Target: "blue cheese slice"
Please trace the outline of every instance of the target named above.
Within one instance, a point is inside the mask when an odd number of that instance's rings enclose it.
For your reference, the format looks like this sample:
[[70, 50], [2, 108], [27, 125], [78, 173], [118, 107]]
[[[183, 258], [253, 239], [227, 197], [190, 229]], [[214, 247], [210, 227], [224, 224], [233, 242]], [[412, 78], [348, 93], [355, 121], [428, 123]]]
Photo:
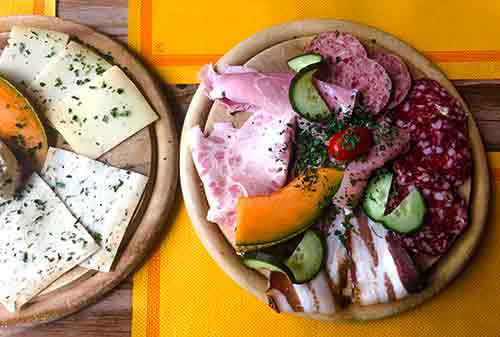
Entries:
[[72, 92], [55, 104], [54, 108], [46, 112], [46, 116], [53, 126], [59, 131], [75, 152], [94, 159], [99, 157], [159, 118], [144, 97], [135, 85], [118, 66], [113, 66], [100, 77], [80, 88]]
[[44, 113], [56, 102], [69, 93], [89, 83], [104, 73], [104, 72], [112, 66], [102, 57], [88, 48], [76, 42], [72, 41], [45, 66], [30, 85], [29, 89], [29, 93], [40, 113]]
[[35, 28], [15, 26], [10, 31], [8, 46], [4, 49], [0, 58], [0, 74], [15, 84], [27, 86], [36, 78], [36, 76], [45, 65], [60, 52], [64, 49], [69, 39], [68, 35], [63, 33]]
[[0, 284], [0, 301], [8, 310], [12, 312], [17, 310], [62, 275], [85, 260], [99, 248], [93, 239], [50, 188], [35, 172], [26, 182], [23, 190], [10, 199], [2, 199], [0, 206], [0, 257], [1, 261]]
[[66, 150], [50, 147], [41, 175], [44, 179], [91, 234], [101, 247], [99, 251], [81, 264], [82, 267], [106, 272], [110, 270], [125, 232], [144, 191], [148, 178], [140, 174], [107, 165]]

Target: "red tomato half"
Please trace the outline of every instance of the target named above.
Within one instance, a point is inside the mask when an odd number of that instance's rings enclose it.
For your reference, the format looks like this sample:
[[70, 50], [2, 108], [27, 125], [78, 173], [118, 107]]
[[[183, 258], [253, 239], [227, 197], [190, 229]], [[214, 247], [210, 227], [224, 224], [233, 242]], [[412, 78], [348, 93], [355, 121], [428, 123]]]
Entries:
[[328, 148], [329, 155], [337, 160], [345, 161], [354, 159], [359, 156], [369, 151], [373, 144], [373, 139], [370, 131], [368, 128], [360, 127], [346, 129], [334, 135], [329, 142], [329, 150]]

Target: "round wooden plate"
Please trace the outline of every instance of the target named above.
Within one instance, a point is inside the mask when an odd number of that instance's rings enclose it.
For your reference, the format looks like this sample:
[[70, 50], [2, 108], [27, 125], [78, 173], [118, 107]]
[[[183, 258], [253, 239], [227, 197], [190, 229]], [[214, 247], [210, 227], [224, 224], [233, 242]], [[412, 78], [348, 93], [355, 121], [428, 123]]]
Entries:
[[[333, 315], [304, 315], [310, 318], [332, 320], [342, 320], [351, 319], [366, 320], [382, 318], [413, 308], [438, 293], [462, 270], [471, 256], [478, 243], [486, 221], [490, 191], [487, 159], [478, 129], [465, 103], [452, 84], [438, 68], [413, 48], [391, 35], [371, 27], [351, 22], [327, 19], [294, 22], [274, 27], [259, 33], [242, 42], [228, 52], [219, 62], [232, 65], [244, 64], [261, 71], [287, 71], [286, 60], [303, 52], [305, 46], [313, 36], [321, 32], [336, 30], [353, 34], [361, 40], [367, 49], [385, 49], [402, 57], [410, 69], [414, 78], [425, 77], [437, 80], [454, 96], [458, 99], [469, 114], [469, 133], [473, 155], [473, 168], [472, 181], [461, 189], [470, 200], [470, 226], [459, 238], [448, 252], [431, 270], [424, 289], [402, 300], [389, 303], [365, 306], [352, 305]], [[267, 281], [262, 275], [243, 266], [235, 252], [216, 225], [206, 220], [208, 205], [187, 144], [186, 131], [197, 124], [208, 129], [215, 122], [223, 120], [241, 124], [241, 115], [235, 118], [223, 113], [220, 106], [211, 103], [204, 95], [200, 86], [193, 99], [185, 119], [181, 142], [180, 166], [181, 170], [181, 184], [186, 207], [194, 227], [207, 250], [212, 257], [227, 274], [243, 288], [249, 291], [262, 301], [267, 302], [265, 291], [267, 287]]]
[[[129, 169], [147, 175], [150, 181], [129, 225], [113, 268], [109, 273], [97, 272], [78, 267], [64, 275], [17, 313], [10, 313], [0, 307], [0, 326], [27, 325], [50, 321], [72, 313], [96, 301], [126, 278], [145, 258], [158, 239], [168, 212], [173, 204], [178, 182], [178, 158], [177, 137], [173, 117], [168, 107], [159, 84], [143, 65], [122, 45], [88, 27], [57, 18], [37, 16], [0, 17], [0, 47], [7, 45], [8, 33], [13, 25], [19, 25], [42, 28], [64, 32], [76, 39], [97, 49], [102, 55], [112, 55], [112, 63], [120, 65], [143, 93], [160, 117], [153, 125], [141, 131], [98, 159], [114, 166]], [[52, 130], [48, 129], [49, 144], [65, 148], [62, 137]]]

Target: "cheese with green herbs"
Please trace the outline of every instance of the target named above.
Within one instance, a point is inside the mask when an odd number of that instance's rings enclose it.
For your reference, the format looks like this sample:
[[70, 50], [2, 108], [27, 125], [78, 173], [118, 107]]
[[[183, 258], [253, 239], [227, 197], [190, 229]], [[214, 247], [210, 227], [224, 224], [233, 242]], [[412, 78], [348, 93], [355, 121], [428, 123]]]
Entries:
[[69, 40], [69, 36], [63, 33], [35, 28], [15, 26], [11, 29], [7, 46], [0, 57], [0, 74], [7, 79], [15, 84], [23, 86], [27, 86], [33, 81], [44, 66], [61, 51], [63, 50]]
[[0, 259], [1, 263], [0, 282], [0, 301], [8, 310], [12, 312], [17, 310], [62, 275], [85, 260], [99, 248], [95, 241], [50, 188], [35, 172], [26, 182], [22, 190], [13, 197], [0, 201]]
[[106, 272], [110, 270], [124, 234], [146, 186], [148, 178], [138, 173], [110, 166], [105, 164], [65, 150], [51, 147], [48, 152], [47, 158], [41, 174], [44, 179], [91, 234], [101, 247], [99, 251], [81, 264], [82, 267]]
[[44, 113], [56, 102], [71, 92], [88, 83], [100, 76], [111, 66], [104, 58], [93, 51], [89, 48], [71, 40], [65, 48], [52, 59], [41, 71], [30, 85], [29, 90], [30, 95], [39, 112]]
[[96, 159], [142, 129], [155, 121], [158, 117], [144, 97], [134, 84], [118, 66], [113, 66], [100, 77], [67, 95], [46, 113], [46, 117], [65, 139], [75, 152]]

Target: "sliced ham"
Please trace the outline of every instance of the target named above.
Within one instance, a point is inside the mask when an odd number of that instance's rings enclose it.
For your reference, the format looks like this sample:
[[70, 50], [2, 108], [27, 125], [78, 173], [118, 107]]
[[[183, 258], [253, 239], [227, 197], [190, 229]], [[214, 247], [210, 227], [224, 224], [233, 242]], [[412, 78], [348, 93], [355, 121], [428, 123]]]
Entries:
[[385, 303], [404, 298], [411, 292], [417, 289], [419, 282], [419, 274], [413, 262], [397, 238], [380, 224], [372, 221], [359, 209], [354, 217], [350, 219], [351, 228], [349, 232], [348, 245], [352, 261], [351, 270], [353, 302], [368, 305], [379, 303]]
[[338, 120], [342, 120], [347, 117], [350, 117], [353, 110], [356, 104], [358, 96], [358, 90], [354, 89], [346, 89], [337, 85], [319, 80], [315, 80], [315, 85], [318, 91], [330, 110], [336, 112]]
[[[210, 99], [217, 99], [225, 105], [230, 113], [240, 111], [253, 111], [259, 108], [275, 114], [280, 114], [294, 113], [289, 100], [289, 89], [293, 74], [289, 73], [262, 73], [250, 68], [238, 66], [226, 66], [218, 67], [219, 72], [216, 72], [212, 65], [205, 65], [200, 73], [200, 78]], [[351, 113], [356, 103], [358, 91], [354, 89], [346, 89], [334, 84], [315, 80], [315, 85], [331, 111], [337, 114], [338, 119], [342, 119]]]
[[387, 162], [394, 159], [400, 154], [405, 152], [408, 148], [410, 138], [408, 132], [401, 128], [390, 126], [387, 121], [383, 121], [374, 134], [376, 141], [376, 145], [370, 150], [366, 156], [348, 164], [344, 173], [343, 179], [339, 188], [333, 199], [333, 203], [342, 208], [354, 208], [362, 196], [367, 183], [370, 176], [373, 171], [380, 168]]
[[215, 123], [211, 135], [205, 136], [198, 126], [188, 130], [188, 142], [192, 151], [193, 160], [203, 185], [209, 206], [207, 219], [218, 224], [228, 240], [234, 244], [235, 214], [236, 205], [238, 197], [265, 194], [269, 194], [278, 189], [285, 184], [287, 177], [291, 151], [291, 144], [293, 137], [293, 117], [285, 118], [285, 116], [277, 117], [270, 113], [258, 110], [248, 119], [240, 129], [236, 129], [229, 123]]

